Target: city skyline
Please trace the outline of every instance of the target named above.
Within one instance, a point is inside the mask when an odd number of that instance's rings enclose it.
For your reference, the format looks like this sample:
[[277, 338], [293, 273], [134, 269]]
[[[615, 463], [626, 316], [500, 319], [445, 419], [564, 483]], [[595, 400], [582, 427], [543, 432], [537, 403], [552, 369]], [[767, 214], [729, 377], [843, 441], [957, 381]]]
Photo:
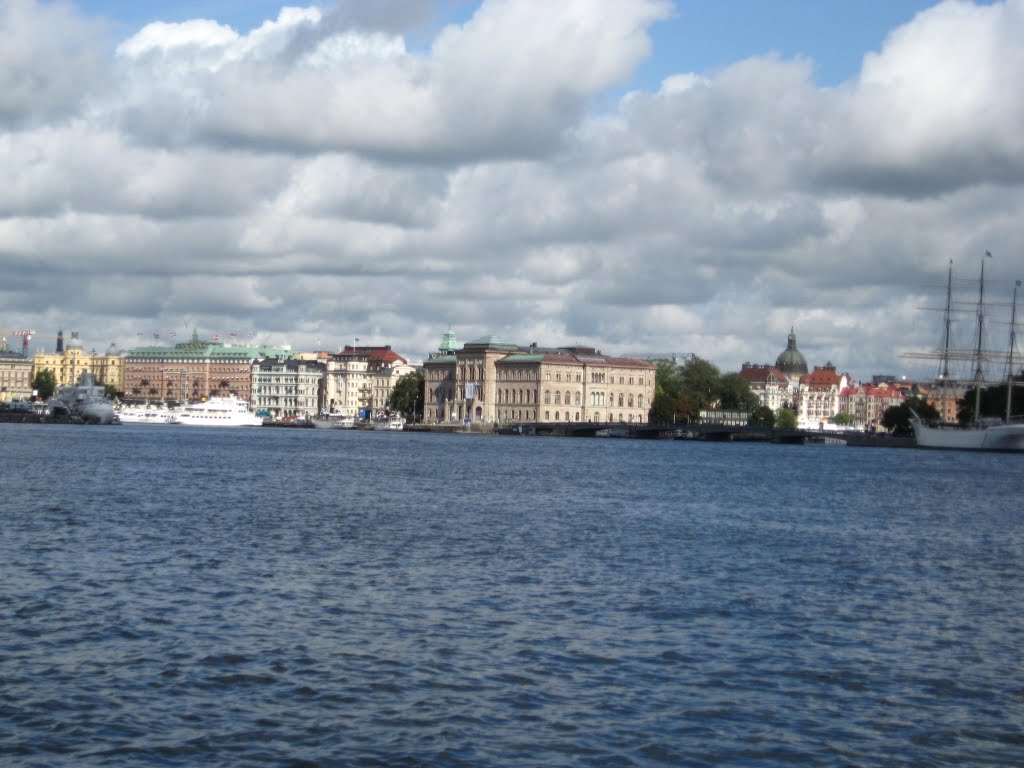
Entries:
[[53, 335], [58, 328], [128, 349], [139, 337], [208, 328], [300, 349], [340, 346], [356, 338], [425, 356], [451, 326], [463, 342], [492, 333], [517, 343], [584, 344], [613, 352], [693, 352], [726, 370], [774, 359], [793, 326], [810, 365], [831, 361], [863, 381], [878, 372], [926, 376], [933, 368], [899, 356], [937, 344], [939, 319], [920, 308], [935, 305], [949, 260], [968, 279], [986, 250], [995, 298], [1023, 276], [1024, 96], [1014, 84], [1023, 70], [1024, 2], [692, 2], [460, 2], [326, 3], [282, 10], [278, 3], [227, 0], [142, 4], [103, 0], [64, 4], [11, 0], [0, 11], [0, 34], [13, 43], [0, 50], [0, 160], [9, 183], [0, 190], [0, 325]]

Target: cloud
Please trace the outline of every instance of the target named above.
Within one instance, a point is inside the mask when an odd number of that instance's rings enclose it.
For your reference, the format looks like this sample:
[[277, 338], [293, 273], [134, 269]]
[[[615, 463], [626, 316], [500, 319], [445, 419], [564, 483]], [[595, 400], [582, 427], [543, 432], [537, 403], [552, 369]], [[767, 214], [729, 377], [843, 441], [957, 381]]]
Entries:
[[[759, 55], [711, 72], [674, 72], [656, 89], [637, 88], [631, 77], [652, 51], [649, 32], [672, 8], [661, 2], [572, 0], [540, 6], [531, 0], [487, 0], [463, 22], [429, 32], [433, 6], [427, 2], [288, 8], [245, 35], [211, 19], [151, 24], [109, 48], [92, 22], [62, 5], [12, 0], [0, 8], [0, 33], [19, 42], [0, 51], [0, 203], [0, 294], [13, 325], [80, 327], [84, 337], [133, 344], [137, 331], [182, 326], [186, 318], [205, 333], [254, 330], [263, 341], [332, 348], [359, 336], [417, 358], [432, 350], [450, 323], [463, 341], [490, 333], [521, 342], [594, 344], [607, 352], [696, 352], [729, 369], [749, 361], [774, 361], [793, 324], [810, 363], [833, 362], [860, 375], [907, 368], [898, 351], [932, 345], [937, 331], [920, 311], [928, 285], [940, 283], [949, 257], [967, 274], [985, 249], [996, 253], [991, 275], [1011, 279], [1023, 274], [1024, 92], [1015, 85], [1024, 69], [1024, 0], [991, 3], [945, 2], [923, 12], [866, 55], [859, 76], [831, 89], [814, 85], [812, 60]], [[609, 107], [609, 93], [634, 88]]]

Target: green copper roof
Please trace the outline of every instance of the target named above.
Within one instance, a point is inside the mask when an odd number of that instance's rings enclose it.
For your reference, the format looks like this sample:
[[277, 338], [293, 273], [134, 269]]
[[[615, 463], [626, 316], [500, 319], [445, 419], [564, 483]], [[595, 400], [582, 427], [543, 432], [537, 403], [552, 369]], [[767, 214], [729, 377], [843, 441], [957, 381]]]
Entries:
[[518, 349], [518, 345], [511, 343], [493, 335], [488, 335], [467, 343], [464, 347], [498, 347]]
[[439, 350], [441, 352], [455, 352], [458, 347], [456, 337], [454, 331], [449, 329], [444, 333]]

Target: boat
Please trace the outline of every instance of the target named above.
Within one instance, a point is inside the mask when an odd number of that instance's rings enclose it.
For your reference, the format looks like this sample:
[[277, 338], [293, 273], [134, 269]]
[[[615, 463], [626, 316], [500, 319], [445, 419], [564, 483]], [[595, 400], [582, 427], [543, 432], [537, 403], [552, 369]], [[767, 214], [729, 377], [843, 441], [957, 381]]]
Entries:
[[107, 396], [105, 387], [96, 384], [93, 373], [83, 371], [77, 384], [58, 387], [53, 395], [47, 402], [47, 409], [51, 414], [71, 416], [88, 423], [99, 424], [111, 424], [115, 422], [113, 404]]
[[966, 351], [951, 349], [951, 314], [953, 310], [952, 287], [952, 261], [950, 265], [946, 292], [945, 325], [942, 348], [936, 355], [940, 361], [939, 386], [944, 389], [951, 380], [949, 366], [951, 360], [969, 361], [974, 368], [973, 385], [975, 397], [972, 420], [966, 423], [928, 422], [912, 412], [911, 423], [917, 446], [922, 448], [994, 451], [1024, 451], [1024, 424], [1012, 418], [1013, 375], [1017, 290], [1022, 284], [1017, 280], [1013, 292], [1009, 344], [1006, 354], [1006, 385], [1007, 395], [1005, 417], [980, 417], [982, 391], [984, 383], [983, 364], [993, 359], [983, 348], [985, 312], [985, 258], [992, 258], [987, 251], [981, 262], [976, 317], [976, 343], [973, 350]]
[[188, 404], [177, 412], [172, 423], [189, 426], [232, 427], [263, 426], [263, 418], [251, 412], [246, 401], [239, 399], [235, 394], [226, 396], [213, 396], [205, 400]]
[[389, 417], [385, 416], [375, 418], [372, 423], [373, 429], [378, 430], [399, 431], [404, 429], [405, 419], [400, 415], [396, 414]]
[[116, 418], [123, 424], [169, 424], [174, 422], [177, 410], [164, 405], [148, 404], [123, 404], [114, 407]]
[[338, 413], [324, 413], [313, 419], [313, 424], [315, 428], [338, 429], [353, 429], [355, 426], [355, 417], [351, 415], [347, 415]]

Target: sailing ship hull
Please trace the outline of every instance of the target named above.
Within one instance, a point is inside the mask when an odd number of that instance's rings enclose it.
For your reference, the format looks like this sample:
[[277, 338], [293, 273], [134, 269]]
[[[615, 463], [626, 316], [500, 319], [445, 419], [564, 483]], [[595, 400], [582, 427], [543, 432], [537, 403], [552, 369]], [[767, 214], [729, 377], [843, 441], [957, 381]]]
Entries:
[[912, 423], [918, 447], [925, 448], [994, 451], [1024, 451], [1024, 424], [1001, 424], [989, 426], [975, 426], [962, 427], [955, 425], [929, 425], [919, 422]]

